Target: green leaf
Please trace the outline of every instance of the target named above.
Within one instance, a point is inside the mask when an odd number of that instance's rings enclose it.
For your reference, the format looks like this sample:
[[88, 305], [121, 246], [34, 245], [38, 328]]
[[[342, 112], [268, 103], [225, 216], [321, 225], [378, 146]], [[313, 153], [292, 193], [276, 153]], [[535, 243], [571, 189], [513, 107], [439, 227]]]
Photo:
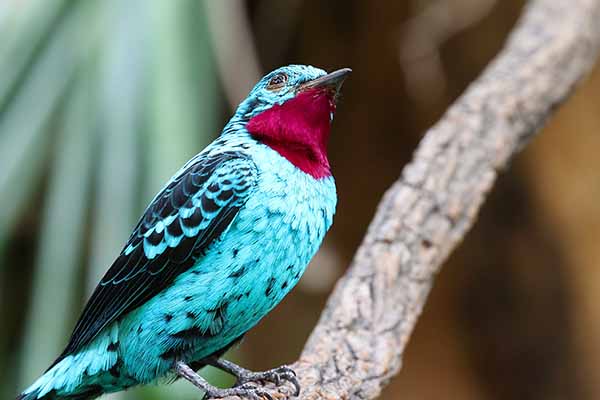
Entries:
[[92, 49], [95, 37], [93, 21], [84, 21], [87, 25], [86, 34], [81, 34], [82, 19], [90, 12], [94, 2], [83, 2], [81, 6], [72, 12], [64, 23], [57, 31], [50, 43], [32, 68], [22, 87], [7, 105], [6, 109], [0, 116], [0, 191], [3, 195], [0, 200], [0, 246], [6, 243], [7, 235], [23, 209], [28, 204], [25, 200], [35, 190], [43, 171], [43, 165], [51, 138], [46, 128], [84, 54]]
[[111, 33], [104, 42], [101, 72], [100, 120], [102, 121], [99, 147], [100, 163], [98, 171], [92, 234], [90, 265], [87, 288], [91, 292], [121, 249], [133, 227], [138, 213], [139, 186], [139, 134], [141, 126], [140, 113], [143, 93], [144, 63], [144, 40], [143, 19], [137, 18], [145, 3], [140, 0], [123, 1], [113, 0], [104, 2], [106, 15], [105, 31]]
[[190, 158], [219, 133], [215, 119], [219, 102], [212, 55], [208, 42], [208, 37], [203, 12], [196, 1], [185, 0], [174, 2], [152, 2], [149, 10], [151, 21], [152, 54], [151, 63], [151, 93], [148, 112], [149, 122], [147, 133], [147, 167], [148, 199]]
[[78, 308], [75, 293], [80, 275], [77, 271], [80, 264], [84, 242], [85, 224], [89, 204], [94, 153], [95, 132], [93, 91], [87, 77], [82, 77], [78, 82], [73, 94], [67, 104], [64, 126], [55, 144], [55, 158], [51, 166], [51, 175], [42, 226], [40, 243], [36, 259], [33, 295], [22, 352], [22, 381], [23, 387], [31, 383], [40, 372], [41, 367], [50, 363], [60, 352], [64, 346], [73, 322], [72, 317]]
[[18, 6], [14, 5], [6, 10], [5, 23], [0, 26], [0, 37], [4, 38], [0, 42], [0, 65], [9, 67], [3, 67], [0, 76], [0, 112], [4, 110], [6, 106], [16, 93], [38, 61], [38, 59], [47, 47], [68, 11], [69, 0], [32, 0]]

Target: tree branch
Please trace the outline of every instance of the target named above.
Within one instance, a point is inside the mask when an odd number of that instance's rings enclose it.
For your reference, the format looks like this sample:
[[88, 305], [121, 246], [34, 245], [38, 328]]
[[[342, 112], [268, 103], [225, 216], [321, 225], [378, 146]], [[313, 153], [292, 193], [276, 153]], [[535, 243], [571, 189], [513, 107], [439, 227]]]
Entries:
[[403, 352], [441, 265], [474, 223], [479, 209], [501, 170], [505, 168], [513, 155], [521, 149], [572, 91], [575, 85], [591, 68], [598, 54], [600, 41], [600, 0], [536, 0], [530, 2], [503, 50], [483, 73], [451, 107], [440, 121], [425, 134], [410, 164], [406, 166], [400, 178], [385, 194], [365, 238], [346, 274], [340, 279], [299, 359], [293, 366], [302, 384], [301, 399], [373, 399], [400, 369]]

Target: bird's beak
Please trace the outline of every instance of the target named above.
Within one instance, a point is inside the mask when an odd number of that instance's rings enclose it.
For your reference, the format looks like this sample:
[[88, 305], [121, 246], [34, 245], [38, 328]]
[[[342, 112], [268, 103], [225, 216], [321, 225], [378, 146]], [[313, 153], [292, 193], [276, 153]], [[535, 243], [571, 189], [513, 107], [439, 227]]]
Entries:
[[298, 91], [301, 92], [311, 89], [318, 88], [322, 88], [329, 91], [333, 94], [337, 94], [341, 88], [341, 87], [347, 76], [353, 71], [349, 68], [342, 68], [313, 80], [304, 83], [299, 86]]

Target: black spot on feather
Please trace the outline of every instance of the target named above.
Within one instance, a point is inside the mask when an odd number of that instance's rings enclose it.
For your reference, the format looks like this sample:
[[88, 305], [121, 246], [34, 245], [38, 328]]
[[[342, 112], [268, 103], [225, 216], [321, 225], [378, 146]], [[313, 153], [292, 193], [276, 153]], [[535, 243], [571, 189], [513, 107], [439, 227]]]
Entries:
[[195, 208], [193, 213], [189, 217], [182, 220], [183, 223], [186, 227], [193, 228], [199, 225], [203, 218], [201, 209], [199, 208]]
[[196, 339], [205, 337], [210, 336], [203, 332], [200, 328], [196, 327], [192, 327], [175, 333], [171, 335], [174, 338], [181, 339], [187, 341], [195, 340]]
[[222, 330], [225, 325], [225, 316], [226, 310], [230, 302], [223, 298], [217, 307], [211, 309], [207, 309], [206, 312], [213, 314], [211, 326], [211, 336], [216, 336]]
[[191, 319], [196, 319], [197, 317], [197, 315], [193, 312], [190, 311], [186, 312], [186, 318]]
[[220, 188], [218, 184], [216, 183], [211, 183], [207, 188], [209, 192], [216, 193], [220, 191]]
[[245, 266], [241, 266], [241, 267], [237, 269], [228, 275], [228, 277], [233, 278], [238, 278], [243, 275], [246, 271], [246, 267]]
[[158, 233], [155, 231], [154, 230], [147, 239], [147, 240], [151, 245], [156, 246], [161, 243], [161, 242], [163, 239], [163, 233]]
[[114, 352], [118, 350], [119, 346], [119, 341], [118, 341], [110, 343], [107, 347], [107, 351], [112, 352]]
[[270, 277], [268, 281], [267, 287], [265, 291], [265, 295], [268, 297], [271, 295], [273, 287], [276, 281], [277, 280], [273, 277]]
[[123, 360], [120, 358], [118, 358], [115, 364], [109, 369], [109, 373], [115, 378], [120, 378], [121, 374], [120, 371], [120, 369], [123, 364]]
[[214, 201], [206, 196], [202, 196], [201, 201], [202, 209], [206, 212], [210, 213], [214, 213], [218, 211], [220, 208]]
[[233, 191], [231, 190], [223, 190], [217, 197], [217, 199], [222, 202], [228, 201], [233, 195]]
[[167, 231], [170, 236], [177, 237], [181, 236], [183, 232], [182, 231], [181, 225], [179, 219], [175, 219], [171, 224], [167, 226]]
[[166, 314], [164, 315], [164, 319], [167, 323], [169, 322], [173, 319], [173, 315], [171, 314]]

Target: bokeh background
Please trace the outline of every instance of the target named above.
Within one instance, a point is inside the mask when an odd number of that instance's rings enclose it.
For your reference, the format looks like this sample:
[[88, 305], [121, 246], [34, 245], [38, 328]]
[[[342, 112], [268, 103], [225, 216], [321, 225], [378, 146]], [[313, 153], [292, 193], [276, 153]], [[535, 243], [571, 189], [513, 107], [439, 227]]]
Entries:
[[[297, 289], [234, 350], [231, 357], [249, 367], [263, 369], [295, 360], [317, 319], [332, 285], [348, 264], [367, 227], [381, 194], [396, 178], [424, 133], [496, 54], [524, 6], [522, 0], [331, 0], [222, 0], [0, 0], [0, 398], [10, 399], [45, 369], [63, 347], [86, 298], [115, 257], [148, 201], [176, 169], [217, 135], [239, 101], [261, 74], [286, 63], [309, 63], [331, 70], [348, 66], [355, 71], [345, 86], [330, 145], [330, 158], [338, 184], [339, 206], [333, 230]], [[600, 399], [600, 173], [600, 67], [498, 181], [476, 225], [442, 271], [409, 346], [402, 371], [383, 393], [384, 399]], [[110, 399], [197, 399], [199, 394], [183, 382], [170, 387], [135, 389]], [[227, 377], [207, 371], [214, 383], [227, 384]]]

